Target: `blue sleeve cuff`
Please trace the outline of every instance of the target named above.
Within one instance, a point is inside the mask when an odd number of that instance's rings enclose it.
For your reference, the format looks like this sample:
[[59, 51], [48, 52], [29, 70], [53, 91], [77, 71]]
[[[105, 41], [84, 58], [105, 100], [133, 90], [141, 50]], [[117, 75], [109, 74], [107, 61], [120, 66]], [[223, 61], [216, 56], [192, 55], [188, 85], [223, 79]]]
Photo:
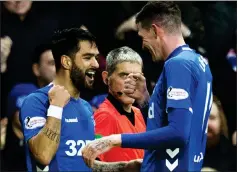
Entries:
[[123, 134], [121, 135], [122, 143], [121, 147], [124, 148], [129, 146], [130, 144], [130, 138], [131, 134]]

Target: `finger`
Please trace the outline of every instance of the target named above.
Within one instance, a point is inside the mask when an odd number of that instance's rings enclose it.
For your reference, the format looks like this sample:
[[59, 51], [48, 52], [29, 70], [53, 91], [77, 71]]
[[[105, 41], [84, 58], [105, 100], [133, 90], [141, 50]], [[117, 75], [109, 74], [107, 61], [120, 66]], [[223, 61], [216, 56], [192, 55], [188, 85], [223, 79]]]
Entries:
[[126, 89], [126, 87], [123, 91], [123, 93], [124, 93], [129, 96], [129, 95], [133, 95], [135, 91], [135, 89]]
[[138, 73], [140, 72], [136, 73], [130, 73], [127, 77], [132, 79], [136, 81], [139, 80], [143, 80], [144, 78], [143, 73]]
[[125, 84], [124, 87], [124, 89], [130, 89], [135, 90], [136, 88], [136, 86], [131, 84]]
[[86, 146], [82, 151], [82, 154], [84, 161], [88, 167], [89, 164], [88, 163], [89, 156], [88, 153], [88, 147], [90, 146]]
[[95, 159], [96, 159], [97, 155], [98, 155], [96, 151], [90, 152], [90, 155], [91, 153], [88, 163], [89, 163], [89, 167], [92, 168], [93, 168]]
[[135, 86], [136, 84], [136, 80], [130, 78], [126, 78], [128, 79], [125, 79], [124, 84], [128, 84], [133, 85]]
[[94, 151], [91, 149], [89, 149], [88, 152], [88, 158], [87, 162], [90, 168], [92, 168], [93, 164], [92, 163], [93, 159], [93, 155]]
[[90, 159], [89, 164], [90, 162], [90, 167], [93, 168], [95, 158], [94, 157], [93, 155]]

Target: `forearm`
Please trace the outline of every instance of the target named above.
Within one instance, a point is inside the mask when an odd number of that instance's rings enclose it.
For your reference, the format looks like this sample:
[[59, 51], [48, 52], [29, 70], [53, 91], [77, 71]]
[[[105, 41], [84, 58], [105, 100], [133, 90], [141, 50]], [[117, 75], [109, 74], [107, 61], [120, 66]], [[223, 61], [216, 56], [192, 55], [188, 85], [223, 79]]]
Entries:
[[140, 108], [141, 113], [142, 113], [145, 124], [147, 124], [147, 120], [149, 107], [149, 104], [144, 105], [146, 106]]
[[190, 132], [191, 123], [192, 115], [189, 111], [184, 109], [180, 109], [168, 114], [169, 116], [169, 125], [164, 127], [149, 131], [144, 133], [132, 134], [122, 134], [121, 138], [122, 142], [122, 147], [129, 148], [150, 149], [164, 149], [170, 147], [180, 147], [184, 146], [187, 142]]
[[163, 149], [167, 147], [172, 147], [176, 145], [178, 146], [183, 145], [183, 140], [184, 140], [177, 132], [177, 131], [169, 126], [143, 133], [133, 134], [122, 134], [122, 147], [125, 148], [147, 149], [158, 149], [162, 148]]
[[93, 172], [120, 172], [125, 171], [125, 168], [127, 164], [127, 162], [110, 162], [112, 163], [106, 162], [101, 162], [96, 160], [94, 161]]
[[16, 112], [13, 117], [12, 122], [12, 127], [15, 134], [19, 139], [23, 139], [24, 137], [22, 132], [22, 128], [19, 118], [19, 111], [16, 111]]
[[150, 97], [149, 92], [146, 90], [143, 96], [139, 99], [137, 99], [136, 103], [137, 101], [137, 103], [140, 107], [142, 109], [146, 107], [148, 108]]
[[39, 133], [31, 139], [29, 140], [30, 148], [32, 152], [36, 159], [37, 159], [42, 163], [49, 163], [55, 154], [58, 148], [60, 142], [61, 124], [61, 120], [53, 117], [48, 117], [45, 125]]

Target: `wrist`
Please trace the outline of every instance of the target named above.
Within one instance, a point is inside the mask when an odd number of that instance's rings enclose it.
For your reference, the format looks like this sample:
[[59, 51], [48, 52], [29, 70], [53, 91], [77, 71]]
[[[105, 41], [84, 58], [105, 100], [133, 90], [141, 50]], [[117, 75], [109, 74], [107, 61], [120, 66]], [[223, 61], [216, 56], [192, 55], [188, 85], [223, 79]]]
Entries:
[[142, 97], [144, 98], [137, 101], [137, 102], [140, 107], [143, 108], [149, 104], [150, 94], [149, 96], [148, 90]]
[[62, 108], [65, 106], [63, 104], [57, 103], [53, 101], [50, 101], [50, 105], [53, 106], [59, 107]]
[[54, 117], [61, 120], [62, 119], [63, 107], [56, 106], [54, 105], [50, 105], [47, 112], [47, 116]]
[[121, 139], [121, 134], [116, 134], [109, 136], [112, 138], [110, 138], [112, 146], [115, 147], [121, 147], [122, 140]]

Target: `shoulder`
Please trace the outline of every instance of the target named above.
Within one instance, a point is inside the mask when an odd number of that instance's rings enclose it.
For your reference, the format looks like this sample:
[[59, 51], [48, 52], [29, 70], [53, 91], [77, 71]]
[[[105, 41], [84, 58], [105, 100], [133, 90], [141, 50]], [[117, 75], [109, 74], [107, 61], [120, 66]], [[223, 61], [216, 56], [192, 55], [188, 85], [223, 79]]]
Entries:
[[81, 101], [84, 106], [88, 106], [89, 107], [90, 106], [91, 108], [91, 106], [88, 101], [85, 100], [81, 98]]
[[102, 112], [115, 113], [115, 108], [111, 102], [106, 98], [99, 106], [99, 108], [95, 111], [98, 112]]
[[132, 108], [134, 112], [135, 118], [136, 116], [138, 120], [139, 119], [143, 124], [144, 125], [145, 125], [144, 118], [143, 119], [143, 114], [142, 114], [140, 109], [136, 107], [132, 106]]
[[23, 103], [23, 107], [27, 105], [32, 105], [37, 106], [46, 104], [47, 101], [48, 103], [48, 96], [39, 92], [35, 92], [30, 94], [25, 98], [25, 99]]
[[139, 108], [138, 108], [134, 106], [132, 106], [133, 112], [134, 110], [135, 115], [142, 115], [142, 114]]
[[83, 106], [87, 108], [85, 109], [87, 109], [91, 112], [89, 113], [93, 113], [93, 111], [92, 106], [89, 104], [90, 103], [83, 99], [80, 99], [82, 103]]
[[113, 107], [110, 106], [110, 104], [108, 104], [107, 100], [105, 100], [94, 113], [94, 116], [95, 120], [100, 120], [98, 121], [106, 120], [115, 121], [116, 119], [115, 117], [115, 113]]
[[27, 95], [37, 90], [38, 89], [34, 84], [30, 83], [21, 83], [23, 84], [18, 84], [14, 86], [10, 92], [9, 96], [12, 97], [10, 96], [18, 97], [23, 95]]
[[48, 102], [48, 92], [51, 87], [52, 86], [46, 86], [31, 93], [26, 97], [23, 103], [23, 106], [28, 105], [38, 106], [42, 105], [46, 105]]
[[191, 67], [193, 62], [193, 59], [190, 59], [185, 56], [184, 57], [181, 53], [180, 55], [174, 57], [165, 62], [165, 68], [167, 69], [171, 67]]
[[[182, 53], [172, 58], [165, 62], [164, 68], [166, 73], [171, 72], [175, 73], [173, 74], [179, 74], [177, 73], [184, 74], [189, 73], [193, 76], [198, 74], [200, 70], [199, 69], [199, 58], [200, 56], [198, 54], [194, 53], [190, 56], [186, 56]], [[193, 55], [194, 54], [196, 55]]]

